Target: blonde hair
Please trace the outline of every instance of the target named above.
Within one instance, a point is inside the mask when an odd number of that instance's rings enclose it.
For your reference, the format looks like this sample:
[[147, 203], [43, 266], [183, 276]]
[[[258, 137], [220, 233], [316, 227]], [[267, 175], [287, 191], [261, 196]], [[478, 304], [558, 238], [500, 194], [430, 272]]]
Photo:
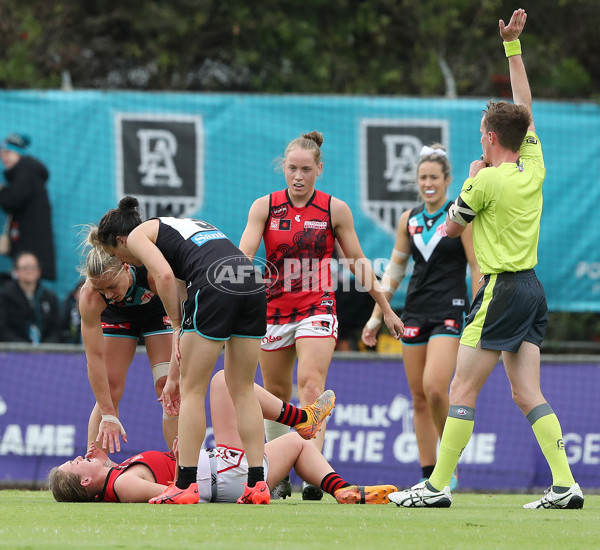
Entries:
[[98, 228], [93, 225], [87, 226], [88, 231], [85, 239], [82, 244], [85, 248], [90, 247], [86, 257], [85, 263], [79, 270], [80, 274], [90, 279], [94, 278], [98, 278], [108, 273], [112, 273], [116, 277], [125, 270], [124, 265], [115, 257], [109, 255], [103, 248], [98, 237]]

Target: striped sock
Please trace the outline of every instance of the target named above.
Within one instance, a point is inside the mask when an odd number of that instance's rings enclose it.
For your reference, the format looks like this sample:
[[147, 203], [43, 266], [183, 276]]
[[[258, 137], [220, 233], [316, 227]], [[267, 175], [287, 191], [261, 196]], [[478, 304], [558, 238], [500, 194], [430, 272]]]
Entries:
[[306, 422], [308, 418], [307, 412], [286, 402], [282, 401], [282, 406], [280, 415], [276, 420], [278, 423], [293, 427], [303, 422]]
[[350, 486], [351, 485], [342, 478], [335, 472], [330, 472], [325, 476], [321, 482], [320, 486], [322, 490], [326, 492], [335, 497], [335, 492], [342, 488]]

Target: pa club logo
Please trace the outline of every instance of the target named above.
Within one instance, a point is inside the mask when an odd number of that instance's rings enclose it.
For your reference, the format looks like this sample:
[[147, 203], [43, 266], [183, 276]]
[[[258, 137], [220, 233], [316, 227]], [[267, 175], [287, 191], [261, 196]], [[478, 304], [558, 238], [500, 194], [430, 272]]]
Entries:
[[361, 181], [361, 205], [363, 212], [381, 228], [392, 236], [396, 235], [397, 224], [402, 213], [420, 203], [416, 175], [416, 166], [422, 146], [437, 143], [447, 144], [449, 140], [448, 122], [444, 120], [414, 119], [362, 119], [360, 123]]
[[117, 113], [114, 118], [115, 132], [117, 196], [134, 195], [139, 200], [147, 217], [161, 216], [190, 217], [202, 207], [204, 186], [204, 131], [201, 117], [192, 115], [128, 113]]

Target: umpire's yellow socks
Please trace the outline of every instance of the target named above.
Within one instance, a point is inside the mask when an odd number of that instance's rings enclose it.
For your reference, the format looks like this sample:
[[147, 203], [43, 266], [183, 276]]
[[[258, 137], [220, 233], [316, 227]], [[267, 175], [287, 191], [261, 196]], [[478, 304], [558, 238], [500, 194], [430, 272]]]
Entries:
[[434, 488], [439, 491], [450, 484], [451, 477], [456, 467], [461, 454], [469, 441], [473, 431], [474, 423], [475, 409], [470, 407], [451, 405], [449, 410], [440, 444], [439, 454], [434, 471], [429, 479], [429, 484]]
[[559, 421], [557, 417], [548, 403], [544, 403], [534, 408], [527, 416], [537, 440], [551, 470], [553, 479], [553, 486], [566, 487], [572, 486], [575, 482], [570, 469], [564, 446], [562, 431]]

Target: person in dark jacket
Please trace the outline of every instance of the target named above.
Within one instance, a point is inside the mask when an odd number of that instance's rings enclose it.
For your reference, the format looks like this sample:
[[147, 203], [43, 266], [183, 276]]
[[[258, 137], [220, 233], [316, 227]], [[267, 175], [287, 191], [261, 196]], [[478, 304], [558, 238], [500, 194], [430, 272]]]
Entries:
[[37, 159], [25, 153], [31, 141], [27, 136], [14, 133], [8, 136], [0, 144], [0, 157], [5, 168], [4, 175], [7, 185], [0, 187], [0, 207], [6, 212], [8, 219], [9, 248], [8, 255], [14, 259], [20, 253], [26, 251], [33, 252], [38, 258], [42, 268], [42, 278], [55, 281], [55, 259], [51, 217], [51, 208], [46, 187], [49, 173], [46, 167]]
[[81, 316], [79, 308], [80, 294], [81, 288], [85, 282], [85, 278], [80, 278], [75, 286], [63, 301], [61, 309], [61, 321], [60, 321], [63, 343], [82, 344], [81, 327]]
[[34, 344], [45, 343], [59, 343], [61, 339], [61, 329], [59, 321], [60, 312], [58, 299], [54, 292], [44, 287], [40, 282], [41, 274], [40, 265], [35, 255], [29, 252], [21, 252], [14, 260], [13, 269], [14, 280], [5, 283], [0, 292], [0, 341], [9, 342], [29, 342]]

